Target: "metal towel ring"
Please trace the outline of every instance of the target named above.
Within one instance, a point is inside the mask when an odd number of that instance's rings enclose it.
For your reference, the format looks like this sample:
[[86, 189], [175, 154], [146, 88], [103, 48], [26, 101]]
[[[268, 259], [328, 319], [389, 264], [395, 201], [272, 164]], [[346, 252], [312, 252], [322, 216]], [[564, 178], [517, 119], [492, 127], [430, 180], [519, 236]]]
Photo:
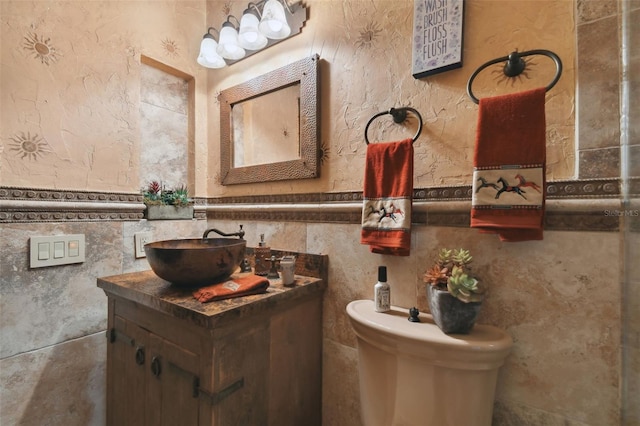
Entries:
[[522, 57], [533, 55], [542, 55], [550, 58], [556, 63], [556, 73], [551, 83], [546, 88], [546, 92], [553, 88], [560, 78], [562, 71], [562, 63], [560, 59], [555, 53], [548, 50], [531, 50], [520, 53], [516, 51], [506, 56], [491, 60], [480, 66], [471, 76], [467, 85], [467, 93], [474, 103], [479, 104], [479, 99], [474, 96], [471, 88], [473, 81], [480, 72], [486, 68], [494, 64], [506, 61], [503, 70], [504, 74], [508, 77], [515, 77], [522, 73], [526, 68], [526, 64]]
[[419, 124], [417, 132], [412, 139], [412, 143], [416, 141], [420, 134], [422, 130], [423, 124], [422, 118], [420, 114], [416, 109], [409, 107], [402, 107], [400, 108], [392, 108], [389, 110], [378, 113], [371, 117], [367, 124], [365, 128], [365, 141], [367, 145], [370, 143], [367, 135], [370, 124], [377, 118], [383, 115], [389, 114], [393, 116], [394, 122], [399, 124], [404, 122], [407, 117], [407, 111], [412, 112], [418, 118]]

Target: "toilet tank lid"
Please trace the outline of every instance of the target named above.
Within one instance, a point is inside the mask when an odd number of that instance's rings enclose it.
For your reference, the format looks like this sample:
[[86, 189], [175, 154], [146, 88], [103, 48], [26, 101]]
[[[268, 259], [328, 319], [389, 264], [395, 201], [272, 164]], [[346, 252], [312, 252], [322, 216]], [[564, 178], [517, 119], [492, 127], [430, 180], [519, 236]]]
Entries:
[[431, 315], [420, 313], [419, 317], [421, 322], [408, 322], [409, 313], [408, 309], [392, 306], [390, 311], [382, 313], [376, 311], [372, 300], [357, 300], [349, 303], [346, 310], [351, 319], [366, 327], [372, 328], [382, 333], [393, 335], [407, 339], [457, 347], [461, 349], [473, 351], [488, 351], [488, 352], [509, 350], [513, 344], [511, 336], [499, 328], [489, 325], [476, 324], [469, 334], [456, 334], [448, 335], [443, 333], [434, 322]]

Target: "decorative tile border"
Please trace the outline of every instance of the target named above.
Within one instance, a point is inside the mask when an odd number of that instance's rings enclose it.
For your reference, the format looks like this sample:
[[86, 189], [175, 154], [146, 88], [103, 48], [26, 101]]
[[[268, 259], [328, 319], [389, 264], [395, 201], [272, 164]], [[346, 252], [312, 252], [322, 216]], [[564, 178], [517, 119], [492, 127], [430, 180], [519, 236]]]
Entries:
[[547, 182], [547, 199], [568, 199], [601, 198], [615, 198], [620, 197], [621, 193], [620, 188], [620, 183], [618, 179], [590, 179], [586, 180], [572, 180]]
[[80, 212], [64, 211], [37, 211], [26, 209], [20, 209], [20, 211], [4, 211], [0, 212], [0, 223], [44, 222], [91, 221], [112, 221], [139, 220], [143, 218], [143, 213], [129, 212], [110, 212], [100, 211], [97, 209]]
[[[30, 188], [0, 187], [0, 223], [45, 222], [78, 221], [135, 221], [143, 219], [145, 207], [142, 195], [138, 193], [118, 193], [89, 191], [54, 190]], [[193, 216], [197, 219], [206, 219], [206, 199], [199, 199], [195, 201], [196, 208], [201, 207]]]
[[[208, 212], [210, 218], [240, 221], [258, 221], [301, 222], [361, 224], [361, 204], [352, 203], [336, 210], [330, 207], [297, 205], [286, 210], [273, 209], [258, 205], [248, 205], [244, 207], [236, 205], [224, 209], [220, 209], [210, 206]], [[606, 212], [613, 211], [619, 207], [614, 203], [602, 207], [597, 205], [589, 206], [585, 204], [565, 207], [547, 208], [544, 226], [546, 230], [596, 231], [605, 232], [615, 232], [620, 230], [620, 216]], [[446, 211], [438, 210], [433, 204], [415, 203], [412, 218], [413, 225], [422, 225], [438, 227], [456, 227], [469, 228], [471, 203]]]
[[[340, 223], [356, 224], [361, 222], [362, 192], [335, 192], [337, 193], [281, 194], [258, 196], [240, 196], [213, 198], [207, 200], [209, 217], [219, 219], [254, 221], [278, 221]], [[596, 231], [616, 232], [620, 227], [620, 219], [612, 214], [606, 214], [608, 209], [616, 209], [621, 195], [619, 179], [590, 179], [582, 180], [555, 181], [547, 183], [547, 212], [545, 216], [545, 229], [552, 230]], [[470, 227], [470, 203], [472, 196], [472, 186], [451, 186], [415, 189], [413, 194], [414, 208], [411, 222], [416, 225], [462, 227]], [[603, 199], [606, 203], [599, 203]]]
[[58, 190], [54, 190], [27, 188], [5, 187], [0, 187], [0, 200], [26, 200], [80, 202], [121, 202], [142, 203], [143, 198], [142, 194], [120, 193], [97, 192]]
[[[362, 191], [347, 192], [240, 196], [195, 199], [195, 218], [201, 220], [208, 218], [251, 221], [276, 221], [356, 224], [361, 222]], [[143, 219], [144, 206], [141, 194], [53, 190], [26, 188], [0, 187], [0, 223], [79, 221], [135, 221]], [[545, 216], [545, 229], [554, 230], [597, 231], [618, 231], [620, 227], [620, 217], [606, 212], [617, 207], [621, 196], [620, 181], [616, 179], [552, 181], [547, 183], [547, 212]], [[444, 186], [414, 189], [413, 223], [417, 225], [461, 227], [469, 227], [472, 186]], [[632, 194], [638, 189], [640, 179], [634, 179], [629, 182]]]
[[[243, 196], [220, 197], [207, 199], [208, 205], [231, 204], [239, 204], [246, 203], [250, 204], [315, 203], [362, 202], [362, 192], [352, 192], [311, 193], [303, 194], [282, 194]], [[547, 199], [603, 198], [615, 198], [621, 196], [619, 179], [590, 179], [588, 180], [577, 180], [555, 181], [547, 183]], [[449, 186], [413, 189], [413, 201], [449, 201], [472, 200], [472, 188], [470, 184], [461, 186]]]

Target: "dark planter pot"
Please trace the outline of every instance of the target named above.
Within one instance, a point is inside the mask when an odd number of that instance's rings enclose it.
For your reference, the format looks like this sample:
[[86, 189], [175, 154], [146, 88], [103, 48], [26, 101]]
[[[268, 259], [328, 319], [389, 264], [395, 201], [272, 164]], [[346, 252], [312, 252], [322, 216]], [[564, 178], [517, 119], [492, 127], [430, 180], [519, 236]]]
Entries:
[[474, 325], [481, 308], [481, 302], [475, 302], [465, 303], [453, 296], [447, 290], [441, 290], [429, 284], [427, 286], [427, 294], [430, 310], [435, 322], [442, 331], [447, 334], [468, 334]]

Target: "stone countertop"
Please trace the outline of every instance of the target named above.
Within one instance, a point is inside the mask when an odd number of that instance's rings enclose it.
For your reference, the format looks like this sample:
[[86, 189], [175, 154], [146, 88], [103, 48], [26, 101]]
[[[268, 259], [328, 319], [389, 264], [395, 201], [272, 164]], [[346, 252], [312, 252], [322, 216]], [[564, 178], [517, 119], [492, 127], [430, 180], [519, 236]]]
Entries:
[[[195, 289], [177, 286], [159, 277], [151, 270], [97, 278], [97, 286], [103, 289], [108, 296], [113, 296], [132, 301], [157, 311], [192, 322], [197, 325], [209, 328], [213, 328], [222, 322], [239, 319], [247, 315], [254, 315], [288, 302], [302, 299], [321, 292], [326, 288], [326, 282], [320, 278], [295, 275], [295, 285], [284, 287], [281, 279], [270, 279], [270, 285], [265, 293], [203, 303], [195, 299], [192, 294]], [[237, 273], [230, 278], [239, 277], [247, 274]]]

